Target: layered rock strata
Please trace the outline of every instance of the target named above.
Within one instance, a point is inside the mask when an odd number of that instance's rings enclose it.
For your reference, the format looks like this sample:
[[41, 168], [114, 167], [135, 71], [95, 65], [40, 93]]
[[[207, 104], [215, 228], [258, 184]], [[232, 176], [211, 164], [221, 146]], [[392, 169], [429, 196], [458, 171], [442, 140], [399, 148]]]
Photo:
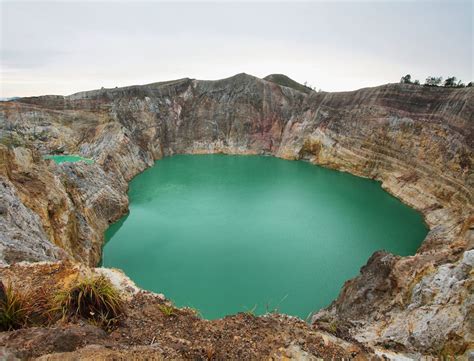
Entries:
[[[243, 73], [230, 78], [216, 81], [185, 79], [169, 82], [77, 93], [70, 96], [45, 96], [0, 103], [1, 156], [0, 173], [3, 198], [10, 203], [0, 211], [0, 258], [5, 264], [20, 260], [57, 260], [69, 257], [94, 266], [99, 261], [104, 229], [127, 211], [127, 182], [161, 157], [179, 153], [266, 154], [288, 159], [302, 159], [324, 166], [379, 180], [385, 189], [422, 213], [430, 231], [415, 256], [399, 257], [382, 252], [373, 255], [358, 277], [346, 283], [337, 299], [330, 307], [315, 314], [312, 321], [319, 327], [333, 326], [363, 342], [404, 351], [437, 354], [441, 352], [462, 353], [473, 343], [472, 251], [474, 239], [472, 152], [474, 121], [474, 90], [470, 88], [453, 89], [400, 84], [392, 84], [349, 92], [330, 93], [299, 90], [277, 84], [274, 76], [263, 80]], [[94, 160], [92, 165], [82, 162], [59, 165], [41, 159], [41, 155], [55, 153], [78, 154]]]

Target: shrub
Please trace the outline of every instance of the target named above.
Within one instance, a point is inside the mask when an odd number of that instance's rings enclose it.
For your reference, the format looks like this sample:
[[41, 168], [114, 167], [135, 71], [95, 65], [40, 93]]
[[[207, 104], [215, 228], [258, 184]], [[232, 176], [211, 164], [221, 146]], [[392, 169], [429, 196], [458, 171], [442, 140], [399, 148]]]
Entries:
[[457, 78], [454, 75], [453, 77], [449, 77], [445, 80], [444, 85], [444, 87], [463, 88], [467, 86], [460, 80], [459, 79], [456, 83]]
[[6, 287], [0, 280], [0, 331], [7, 331], [23, 327], [27, 323], [30, 306], [29, 306], [26, 295], [13, 288], [12, 283], [8, 283]]
[[424, 86], [438, 86], [442, 81], [442, 77], [437, 77], [429, 76], [428, 78], [427, 76]]
[[444, 87], [455, 87], [456, 85], [456, 77], [452, 76], [454, 77], [448, 77], [444, 82]]
[[101, 276], [93, 278], [86, 278], [75, 283], [67, 290], [59, 293], [56, 298], [56, 308], [60, 310], [64, 318], [71, 318], [80, 317], [85, 319], [94, 324], [107, 328], [117, 321], [119, 316], [124, 313], [124, 304], [119, 292], [106, 277]]
[[411, 79], [411, 75], [409, 74], [408, 74], [404, 76], [400, 79], [400, 83], [405, 84], [410, 84], [412, 83]]

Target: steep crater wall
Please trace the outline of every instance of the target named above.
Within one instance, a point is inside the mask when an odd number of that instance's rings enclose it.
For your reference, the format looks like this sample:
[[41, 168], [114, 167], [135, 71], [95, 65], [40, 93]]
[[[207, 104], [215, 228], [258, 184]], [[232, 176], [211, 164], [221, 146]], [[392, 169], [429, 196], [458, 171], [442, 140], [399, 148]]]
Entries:
[[[380, 180], [384, 188], [422, 213], [431, 230], [415, 256], [402, 258], [380, 252], [371, 258], [359, 277], [347, 282], [337, 300], [327, 309], [314, 315], [314, 323], [333, 326], [336, 322], [340, 329], [365, 342], [389, 347], [434, 352], [449, 348], [460, 352], [473, 339], [468, 317], [472, 308], [472, 247], [473, 243], [472, 154], [474, 95], [472, 88], [457, 89], [429, 88], [411, 85], [394, 84], [342, 93], [303, 92], [244, 74], [217, 81], [179, 80], [170, 82], [78, 93], [67, 97], [57, 96], [27, 98], [1, 104], [2, 142], [11, 148], [0, 147], [2, 159], [0, 174], [9, 202], [22, 204], [3, 213], [1, 246], [3, 261], [54, 259], [71, 257], [92, 265], [99, 262], [104, 229], [127, 211], [126, 182], [164, 156], [179, 153], [267, 154], [288, 159], [305, 159], [313, 163]], [[60, 152], [80, 154], [95, 160], [94, 166], [81, 163], [58, 165], [40, 159], [40, 154]], [[19, 231], [26, 227], [12, 220], [22, 220], [36, 229], [36, 240]], [[449, 297], [438, 296], [447, 286]]]

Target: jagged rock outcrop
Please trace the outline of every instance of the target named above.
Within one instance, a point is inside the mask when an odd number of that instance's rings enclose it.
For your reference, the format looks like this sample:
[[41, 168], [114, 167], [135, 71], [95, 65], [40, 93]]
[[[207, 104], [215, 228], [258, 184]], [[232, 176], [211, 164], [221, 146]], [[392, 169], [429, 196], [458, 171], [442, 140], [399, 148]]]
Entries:
[[128, 200], [126, 196], [127, 183], [121, 179], [105, 172], [101, 167], [83, 162], [56, 164], [50, 160], [44, 160], [37, 152], [24, 148], [9, 149], [0, 144], [0, 186], [4, 189], [0, 195], [5, 200], [0, 213], [0, 245], [3, 249], [0, 255], [0, 262], [8, 264], [19, 261], [30, 261], [53, 260], [72, 258], [90, 265], [96, 265], [100, 259], [104, 232], [110, 224], [122, 216], [128, 210]]
[[60, 259], [66, 256], [64, 251], [50, 242], [45, 232], [39, 216], [21, 202], [12, 183], [5, 179], [0, 180], [0, 196], [0, 251], [2, 256], [0, 260], [0, 265], [4, 266], [17, 261], [35, 261]]
[[[15, 149], [2, 151], [4, 164], [19, 164], [17, 154], [32, 152], [31, 180], [22, 181], [26, 170], [1, 171], [0, 176], [13, 198], [18, 197], [24, 209], [15, 211], [19, 219], [29, 219], [37, 237], [29, 242], [46, 251], [37, 251], [29, 260], [61, 258], [55, 247], [63, 248], [70, 257], [93, 264], [99, 261], [103, 230], [127, 210], [127, 181], [162, 157], [178, 153], [268, 154], [288, 159], [300, 159], [381, 181], [384, 188], [423, 214], [430, 232], [415, 256], [399, 257], [382, 253], [375, 254], [361, 271], [361, 276], [347, 282], [338, 298], [329, 308], [314, 315], [313, 322], [321, 327], [335, 322], [353, 337], [366, 343], [412, 352], [438, 353], [443, 352], [463, 353], [473, 340], [472, 319], [472, 249], [474, 244], [473, 173], [474, 90], [470, 88], [453, 89], [402, 84], [392, 84], [349, 92], [330, 93], [299, 90], [276, 83], [274, 77], [262, 80], [243, 73], [230, 78], [216, 81], [184, 79], [169, 82], [77, 93], [67, 97], [53, 96], [26, 98], [0, 104], [1, 142]], [[44, 165], [36, 154], [71, 152], [94, 159], [95, 164]], [[4, 256], [27, 243], [15, 241], [8, 233], [3, 242], [3, 261], [12, 262]], [[31, 193], [37, 181], [49, 188], [47, 193]], [[3, 229], [13, 227], [11, 220], [2, 217]], [[49, 169], [47, 177], [34, 167]], [[25, 230], [29, 223], [16, 227]]]

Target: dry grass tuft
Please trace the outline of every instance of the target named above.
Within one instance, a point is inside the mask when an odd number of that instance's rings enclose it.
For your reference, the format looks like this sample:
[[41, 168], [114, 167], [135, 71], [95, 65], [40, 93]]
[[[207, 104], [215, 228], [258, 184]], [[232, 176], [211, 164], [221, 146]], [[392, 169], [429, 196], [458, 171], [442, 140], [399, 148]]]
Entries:
[[28, 316], [31, 311], [31, 305], [28, 300], [29, 296], [13, 288], [11, 281], [5, 286], [0, 280], [0, 331], [8, 331], [24, 327], [28, 321]]
[[63, 317], [67, 319], [74, 318], [83, 318], [94, 324], [107, 329], [112, 327], [118, 320], [118, 319], [124, 312], [124, 303], [118, 290], [111, 284], [110, 280], [103, 276], [88, 278], [77, 281], [68, 289], [59, 293], [55, 299], [56, 308], [62, 312]]

